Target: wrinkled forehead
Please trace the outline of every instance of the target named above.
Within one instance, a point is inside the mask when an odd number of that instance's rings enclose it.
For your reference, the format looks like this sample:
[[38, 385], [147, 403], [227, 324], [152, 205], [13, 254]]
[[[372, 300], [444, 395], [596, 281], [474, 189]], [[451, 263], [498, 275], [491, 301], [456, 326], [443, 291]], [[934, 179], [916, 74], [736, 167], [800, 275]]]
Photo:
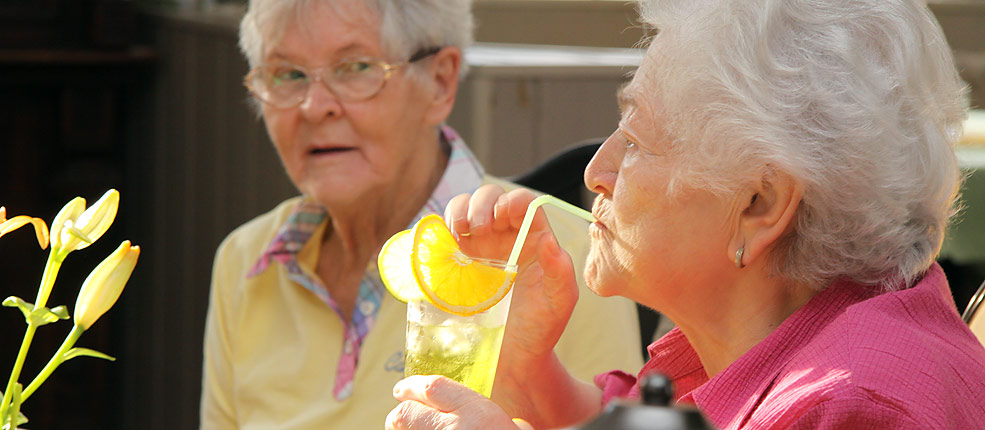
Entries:
[[379, 33], [382, 21], [379, 10], [370, 2], [362, 0], [313, 0], [285, 1], [275, 0], [268, 3], [268, 10], [258, 16], [258, 27], [261, 31], [265, 57], [279, 43], [286, 29], [290, 27], [296, 29], [305, 37], [313, 37], [314, 30], [326, 24], [318, 20], [328, 14], [332, 14], [341, 21], [351, 25], [371, 29]]
[[655, 67], [648, 54], [634, 73], [631, 80], [622, 86], [617, 93], [617, 100], [623, 117], [643, 111], [649, 114], [655, 114], [661, 110], [658, 93], [659, 89], [654, 78], [656, 74]]
[[661, 68], [658, 52], [651, 45], [644, 56], [640, 65], [634, 73], [632, 79], [619, 89], [617, 97], [621, 113], [621, 123], [625, 125], [631, 124], [635, 127], [643, 127], [650, 131], [647, 134], [658, 140], [664, 140], [673, 141], [676, 134], [669, 129], [668, 118], [669, 111], [663, 100], [664, 94], [661, 80], [671, 78], [665, 69]]

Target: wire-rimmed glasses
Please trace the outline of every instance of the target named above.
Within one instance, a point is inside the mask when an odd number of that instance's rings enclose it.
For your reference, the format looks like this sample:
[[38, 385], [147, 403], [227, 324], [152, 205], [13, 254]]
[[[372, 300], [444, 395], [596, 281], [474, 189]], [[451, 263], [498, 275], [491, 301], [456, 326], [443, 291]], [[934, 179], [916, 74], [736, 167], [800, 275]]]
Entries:
[[389, 78], [400, 68], [440, 52], [441, 47], [432, 47], [418, 51], [406, 61], [394, 65], [371, 57], [355, 57], [343, 59], [331, 66], [317, 69], [309, 69], [286, 62], [272, 63], [259, 66], [250, 71], [244, 79], [244, 84], [255, 98], [279, 108], [291, 108], [299, 105], [306, 99], [311, 81], [321, 81], [339, 100], [349, 102], [369, 99], [380, 92]]

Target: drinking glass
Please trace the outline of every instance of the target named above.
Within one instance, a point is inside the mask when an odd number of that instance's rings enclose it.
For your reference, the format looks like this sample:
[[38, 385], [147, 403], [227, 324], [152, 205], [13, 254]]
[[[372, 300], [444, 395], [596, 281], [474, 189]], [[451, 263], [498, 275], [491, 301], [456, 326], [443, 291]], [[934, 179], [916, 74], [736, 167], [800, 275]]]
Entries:
[[[405, 353], [405, 376], [416, 375], [444, 375], [490, 398], [512, 296], [512, 285], [510, 290], [500, 302], [485, 311], [469, 316], [461, 316], [442, 311], [423, 298], [408, 301]], [[489, 264], [516, 275], [518, 257], [537, 208], [545, 204], [550, 204], [591, 222], [595, 219], [589, 212], [549, 195], [541, 195], [529, 204], [510, 255], [506, 262], [493, 260], [473, 259], [479, 264]]]

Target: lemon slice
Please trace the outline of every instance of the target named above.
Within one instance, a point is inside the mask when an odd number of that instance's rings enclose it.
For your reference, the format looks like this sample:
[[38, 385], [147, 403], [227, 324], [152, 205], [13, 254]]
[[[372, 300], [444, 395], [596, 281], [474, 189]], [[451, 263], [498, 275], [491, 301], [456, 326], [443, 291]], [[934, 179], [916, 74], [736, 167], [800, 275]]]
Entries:
[[404, 303], [423, 298], [423, 294], [414, 276], [411, 266], [411, 260], [410, 256], [414, 238], [412, 230], [403, 230], [392, 236], [382, 247], [378, 257], [378, 268], [382, 282], [389, 292], [398, 300]]
[[418, 222], [413, 231], [413, 246], [410, 254], [412, 270], [422, 293], [435, 306], [443, 311], [463, 316], [468, 316], [487, 310], [504, 298], [511, 288], [516, 274], [516, 270], [507, 270], [503, 264], [493, 264], [488, 260], [470, 258], [461, 251], [457, 243], [441, 217], [434, 215], [428, 215]]

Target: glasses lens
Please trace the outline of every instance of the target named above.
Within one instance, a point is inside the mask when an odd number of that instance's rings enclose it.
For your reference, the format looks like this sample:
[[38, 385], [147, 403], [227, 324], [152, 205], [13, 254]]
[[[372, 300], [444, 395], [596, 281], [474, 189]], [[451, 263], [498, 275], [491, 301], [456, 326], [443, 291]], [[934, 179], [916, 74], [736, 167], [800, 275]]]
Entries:
[[262, 67], [253, 79], [254, 90], [262, 100], [274, 105], [284, 107], [294, 106], [302, 101], [307, 90], [309, 80], [305, 72], [295, 66], [287, 65], [271, 65]]
[[332, 90], [341, 98], [348, 100], [364, 100], [377, 94], [384, 84], [386, 72], [382, 64], [367, 60], [355, 59], [357, 60], [346, 60], [338, 64], [334, 71], [334, 79], [325, 79], [330, 85]]

